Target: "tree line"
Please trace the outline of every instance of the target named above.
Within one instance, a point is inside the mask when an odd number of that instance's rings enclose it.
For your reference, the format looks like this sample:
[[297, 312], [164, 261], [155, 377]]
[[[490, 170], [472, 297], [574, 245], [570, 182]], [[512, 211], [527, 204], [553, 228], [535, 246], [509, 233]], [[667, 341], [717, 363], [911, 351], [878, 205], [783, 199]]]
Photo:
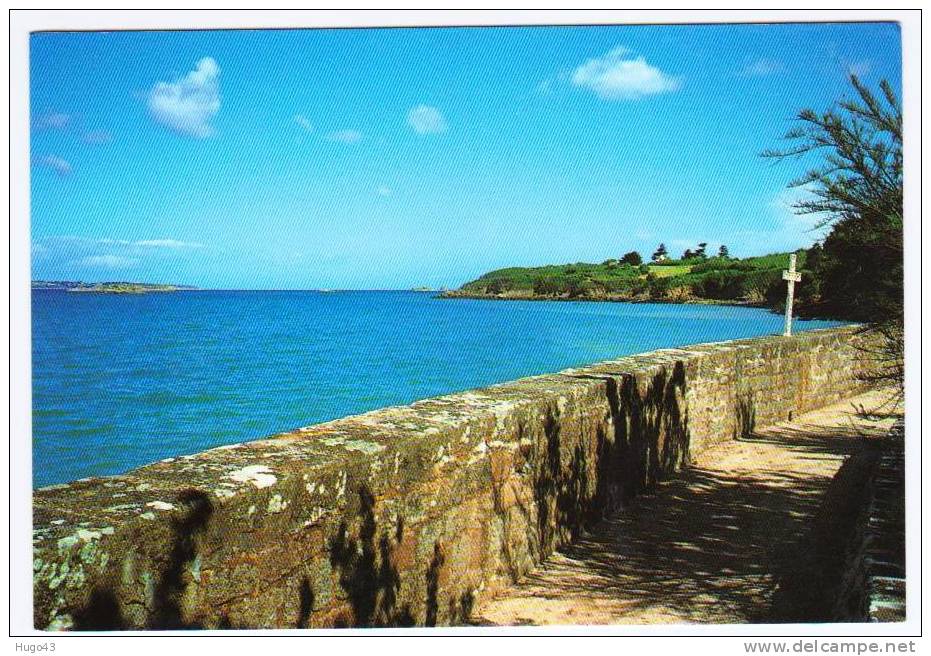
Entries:
[[[708, 258], [706, 251], [707, 249], [707, 242], [699, 242], [694, 251], [691, 249], [685, 249], [679, 261], [694, 260], [704, 260]], [[606, 260], [605, 264], [613, 263], [624, 264], [628, 264], [635, 267], [643, 264], [643, 259], [641, 255], [637, 250], [626, 252], [619, 260]], [[670, 259], [668, 251], [664, 243], [660, 243], [656, 250], [652, 253], [651, 260], [654, 264], [666, 261]], [[728, 246], [721, 244], [718, 250], [717, 257], [725, 259], [730, 258]]]

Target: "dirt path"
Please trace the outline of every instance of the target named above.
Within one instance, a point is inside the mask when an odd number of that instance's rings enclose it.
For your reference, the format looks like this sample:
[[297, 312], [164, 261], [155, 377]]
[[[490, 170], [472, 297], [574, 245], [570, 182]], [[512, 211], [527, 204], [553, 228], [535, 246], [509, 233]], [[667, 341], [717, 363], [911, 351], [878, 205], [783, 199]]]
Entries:
[[520, 583], [476, 609], [474, 623], [499, 625], [567, 624], [733, 623], [801, 620], [816, 621], [834, 569], [840, 566], [844, 536], [858, 503], [857, 495], [873, 452], [862, 438], [882, 435], [890, 428], [895, 418], [863, 419], [853, 407], [879, 408], [888, 395], [869, 393], [754, 433], [751, 437], [706, 451], [683, 475], [660, 485], [655, 494], [638, 498], [630, 507], [598, 525], [595, 531], [558, 553]]

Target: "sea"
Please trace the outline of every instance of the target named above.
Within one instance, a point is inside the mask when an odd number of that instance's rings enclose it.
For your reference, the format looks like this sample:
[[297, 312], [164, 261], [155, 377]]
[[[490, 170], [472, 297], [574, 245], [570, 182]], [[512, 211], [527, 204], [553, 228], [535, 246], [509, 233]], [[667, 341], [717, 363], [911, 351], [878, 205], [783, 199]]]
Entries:
[[[74, 293], [56, 290], [32, 290], [32, 451], [34, 488], [88, 477], [117, 474], [154, 461], [253, 439], [365, 411], [661, 348], [782, 333], [783, 316], [764, 309], [721, 305], [443, 299], [434, 293], [399, 291], [193, 291], [137, 294]], [[839, 325], [829, 321], [796, 321], [796, 331]]]

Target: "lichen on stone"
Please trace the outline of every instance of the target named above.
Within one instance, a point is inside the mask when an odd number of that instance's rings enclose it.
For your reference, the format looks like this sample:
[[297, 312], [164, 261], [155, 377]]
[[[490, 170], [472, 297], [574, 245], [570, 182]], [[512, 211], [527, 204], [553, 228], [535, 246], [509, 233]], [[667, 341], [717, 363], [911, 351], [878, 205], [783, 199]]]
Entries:
[[266, 465], [257, 464], [244, 467], [228, 474], [228, 478], [241, 483], [250, 483], [257, 488], [263, 488], [273, 486], [277, 481], [277, 477], [273, 474], [271, 469]]
[[269, 501], [267, 509], [269, 513], [275, 514], [280, 512], [287, 508], [288, 502], [283, 500], [282, 496], [279, 494], [274, 494]]
[[153, 508], [157, 510], [167, 511], [174, 510], [175, 508], [174, 504], [169, 503], [158, 500], [152, 501], [145, 504], [148, 508], [149, 507]]
[[372, 455], [380, 452], [384, 450], [385, 446], [376, 442], [361, 440], [353, 440], [341, 437], [335, 437], [331, 438], [326, 438], [319, 440], [328, 446], [341, 446], [346, 449], [352, 451], [356, 451]]

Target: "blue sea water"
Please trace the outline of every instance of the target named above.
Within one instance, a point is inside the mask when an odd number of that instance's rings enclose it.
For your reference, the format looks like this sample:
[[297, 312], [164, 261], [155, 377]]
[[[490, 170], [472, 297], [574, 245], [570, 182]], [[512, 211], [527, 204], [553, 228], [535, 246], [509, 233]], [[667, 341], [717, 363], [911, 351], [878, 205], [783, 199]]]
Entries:
[[[165, 457], [182, 455], [382, 407], [659, 348], [777, 333], [782, 330], [782, 317], [765, 310], [730, 306], [572, 302], [445, 300], [420, 292], [207, 291], [119, 295], [37, 290], [32, 291], [33, 430], [33, 485], [67, 482], [84, 476], [116, 474]], [[833, 322], [799, 322], [797, 330], [835, 326]]]

